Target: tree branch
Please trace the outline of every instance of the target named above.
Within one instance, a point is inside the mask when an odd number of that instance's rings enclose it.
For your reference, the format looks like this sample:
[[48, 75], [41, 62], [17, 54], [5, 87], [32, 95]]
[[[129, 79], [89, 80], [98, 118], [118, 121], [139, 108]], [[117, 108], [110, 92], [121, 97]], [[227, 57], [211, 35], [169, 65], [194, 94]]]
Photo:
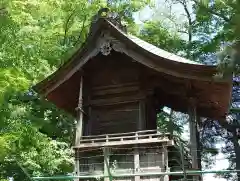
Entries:
[[190, 51], [192, 40], [192, 29], [193, 23], [190, 12], [189, 11], [187, 5], [186, 0], [178, 0], [179, 3], [182, 4], [182, 5], [187, 16], [188, 22], [188, 46], [187, 53], [187, 57], [190, 58]]
[[69, 27], [68, 26], [71, 19], [75, 12], [75, 10], [73, 11], [72, 12], [69, 17], [68, 17], [65, 25], [64, 34], [64, 38], [63, 45], [67, 44], [66, 43], [67, 35], [67, 31], [68, 33]]
[[213, 8], [208, 8], [205, 6], [200, 2], [198, 1], [200, 0], [193, 0], [194, 3], [198, 5], [202, 8], [203, 8], [208, 12], [219, 17], [223, 19], [224, 21], [229, 22], [231, 21], [231, 19], [227, 17], [222, 14], [215, 11], [214, 10]]
[[188, 34], [188, 32], [183, 30], [178, 30], [179, 34], [180, 33]]
[[74, 47], [80, 40], [85, 27], [85, 24], [87, 20], [87, 15], [85, 15], [82, 23], [82, 27], [78, 37], [75, 43], [74, 42]]

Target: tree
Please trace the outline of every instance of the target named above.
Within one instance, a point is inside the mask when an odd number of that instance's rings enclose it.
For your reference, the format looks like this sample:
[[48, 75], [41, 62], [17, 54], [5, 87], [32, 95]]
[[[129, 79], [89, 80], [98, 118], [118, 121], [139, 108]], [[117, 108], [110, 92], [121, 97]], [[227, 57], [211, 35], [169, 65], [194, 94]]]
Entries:
[[[232, 0], [224, 1], [219, 1], [217, 0], [212, 2], [208, 1], [199, 1], [193, 0], [195, 4], [194, 4], [198, 21], [206, 24], [210, 29], [216, 29], [215, 32], [214, 36], [210, 41], [207, 46], [214, 45], [215, 49], [221, 52], [219, 58], [219, 66], [224, 74], [228, 74], [235, 71], [235, 75], [239, 73], [239, 53], [240, 55], [239, 42], [240, 38], [239, 35], [240, 25], [239, 21], [240, 13], [240, 5], [239, 1], [230, 1]], [[218, 27], [217, 30], [216, 26]]]
[[[182, 34], [181, 38], [185, 39], [186, 46], [185, 52], [186, 57], [194, 60], [199, 61], [205, 64], [216, 64], [218, 59], [217, 52], [221, 50], [222, 43], [227, 42], [231, 42], [237, 38], [235, 35], [235, 39], [230, 39], [232, 31], [235, 27], [231, 26], [232, 30], [227, 28], [230, 22], [225, 20], [230, 16], [234, 17], [237, 13], [239, 11], [235, 9], [231, 12], [230, 8], [222, 7], [225, 1], [220, 2], [216, 1], [211, 2], [205, 1], [183, 0], [169, 0], [169, 14], [165, 14], [166, 18], [170, 20], [169, 22], [173, 23], [175, 28], [178, 32]], [[200, 147], [202, 154], [202, 159], [206, 161], [208, 167], [214, 163], [209, 154], [214, 155], [218, 153], [217, 149], [215, 148], [215, 144], [222, 139], [222, 132], [226, 132], [224, 125], [220, 125], [218, 121], [215, 121], [203, 118], [199, 123], [200, 133]], [[183, 26], [182, 26], [176, 22], [176, 15], [171, 13], [171, 8], [174, 4], [178, 4], [178, 6], [183, 6], [183, 13], [185, 18], [186, 16], [185, 22], [186, 23], [182, 22]], [[224, 70], [224, 74], [231, 72], [233, 67], [237, 68], [236, 63], [229, 64], [229, 59], [223, 64], [221, 60], [219, 65], [220, 71]], [[222, 52], [222, 58], [229, 58], [225, 56], [232, 52], [231, 47]], [[233, 93], [234, 97], [233, 100], [239, 93], [236, 91], [237, 87], [234, 86], [235, 93]], [[231, 135], [228, 140], [233, 141], [235, 139], [239, 139], [235, 136], [234, 138]], [[235, 5], [230, 4], [233, 8], [237, 8], [236, 3], [238, 3], [234, 1]], [[231, 146], [232, 150], [235, 149], [232, 143]], [[232, 1], [227, 1], [228, 4]], [[231, 132], [235, 132], [233, 129]], [[226, 137], [223, 139], [226, 141]], [[235, 161], [230, 163], [236, 163]]]
[[[195, 27], [200, 41], [202, 41], [201, 49], [198, 53], [202, 54], [201, 57], [205, 60], [210, 56], [215, 60], [213, 63], [217, 64], [217, 59], [219, 59], [219, 69], [222, 76], [226, 76], [234, 71], [237, 76], [239, 70], [238, 69], [238, 56], [239, 50], [237, 50], [239, 37], [238, 38], [237, 30], [239, 26], [239, 22], [236, 21], [236, 18], [239, 14], [239, 5], [237, 1], [214, 1], [210, 3], [209, 1], [194, 1], [193, 9], [196, 15], [196, 25]], [[239, 127], [238, 122], [239, 118], [238, 114], [235, 113], [228, 116], [232, 119], [227, 119], [222, 125], [222, 122], [210, 121], [209, 120], [206, 122], [205, 129], [211, 129], [216, 131], [207, 135], [206, 139], [213, 138], [220, 139], [224, 141], [226, 146], [223, 148], [223, 152], [227, 154], [226, 155], [229, 160], [230, 164], [230, 169], [238, 169], [240, 168], [238, 164], [240, 151], [238, 141], [238, 131]], [[239, 107], [239, 80], [236, 76], [233, 81], [234, 81], [233, 91], [232, 106]], [[235, 179], [239, 180], [240, 176], [239, 174]], [[219, 55], [217, 57], [217, 52], [221, 51]], [[227, 177], [232, 176], [228, 174]]]
[[[14, 180], [28, 180], [27, 176], [65, 174], [71, 172], [73, 164], [72, 155], [69, 149], [73, 135], [74, 123], [73, 118], [60, 110], [50, 103], [42, 99], [31, 90], [31, 86], [51, 73], [59, 67], [73, 51], [82, 45], [87, 35], [92, 18], [102, 6], [106, 6], [106, 1], [83, 1], [47, 0], [39, 1], [25, 0], [14, 1], [12, 0], [2, 0], [0, 8], [0, 42], [1, 46], [0, 59], [0, 120], [0, 178], [6, 178], [13, 175]], [[123, 18], [134, 31], [132, 13], [139, 10], [147, 1], [131, 1], [128, 8], [125, 7], [129, 2], [120, 2], [112, 3], [110, 8], [116, 8], [117, 11], [122, 13]]]
[[167, 28], [162, 25], [161, 21], [148, 21], [144, 23], [144, 24], [138, 35], [139, 37], [148, 42], [154, 45], [167, 51], [169, 51], [173, 53], [179, 53], [184, 50], [185, 46], [186, 46], [186, 42], [180, 38], [179, 34], [176, 32], [169, 32]]

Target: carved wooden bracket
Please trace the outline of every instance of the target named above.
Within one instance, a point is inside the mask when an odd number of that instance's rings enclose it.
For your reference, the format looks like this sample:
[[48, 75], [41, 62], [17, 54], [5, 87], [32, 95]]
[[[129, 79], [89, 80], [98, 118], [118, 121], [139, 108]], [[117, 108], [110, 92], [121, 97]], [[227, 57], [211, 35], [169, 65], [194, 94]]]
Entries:
[[118, 52], [125, 52], [124, 44], [123, 44], [119, 41], [111, 36], [109, 32], [102, 32], [102, 34], [98, 40], [97, 43], [97, 48], [102, 54], [106, 56], [110, 54], [112, 50], [114, 50]]

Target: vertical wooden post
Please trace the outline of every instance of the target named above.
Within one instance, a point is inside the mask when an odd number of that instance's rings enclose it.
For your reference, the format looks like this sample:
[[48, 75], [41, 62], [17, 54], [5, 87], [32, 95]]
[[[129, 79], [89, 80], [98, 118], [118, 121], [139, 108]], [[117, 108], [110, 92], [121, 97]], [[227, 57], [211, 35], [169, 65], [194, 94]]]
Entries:
[[[92, 133], [92, 123], [93, 119], [92, 118], [92, 108], [90, 104], [88, 107], [88, 116], [87, 114], [88, 120], [87, 135], [91, 135]], [[87, 98], [87, 102], [90, 102], [91, 100], [92, 94], [91, 96], [91, 91], [88, 85], [87, 87], [87, 94], [88, 94]], [[86, 80], [85, 78], [84, 80]]]
[[[197, 152], [198, 150], [197, 142], [198, 144], [197, 137], [197, 120], [196, 105], [195, 101], [196, 100], [190, 99], [189, 104], [189, 120], [190, 138], [190, 148], [192, 164], [192, 169], [193, 169], [197, 170], [199, 165], [198, 161], [199, 161], [197, 156], [198, 156]], [[200, 177], [198, 176], [193, 176], [193, 179], [197, 181], [201, 179], [199, 179]]]
[[80, 144], [80, 140], [82, 136], [83, 130], [82, 131], [83, 125], [83, 112], [82, 107], [83, 103], [82, 99], [83, 89], [83, 78], [81, 75], [80, 84], [79, 94], [78, 107], [76, 108], [77, 110], [77, 118], [76, 131], [75, 146], [79, 145]]
[[184, 181], [187, 180], [186, 169], [185, 168], [184, 155], [183, 145], [184, 144], [180, 143], [180, 148], [181, 162], [182, 169], [183, 173], [183, 177]]
[[139, 118], [137, 126], [137, 128], [140, 132], [140, 130], [144, 130], [145, 128], [145, 122], [146, 124], [145, 119], [145, 104], [144, 100], [140, 100], [139, 103]]
[[85, 128], [86, 130], [85, 131], [85, 135], [91, 135], [92, 125], [91, 109], [91, 106], [89, 106], [88, 109], [87, 121], [86, 119], [84, 122], [86, 121], [87, 123]]
[[[162, 154], [163, 158], [162, 159], [164, 160], [162, 160], [164, 163], [164, 167], [166, 168], [162, 168], [166, 171], [164, 172], [169, 172], [170, 170], [169, 171], [168, 160], [168, 151], [166, 146], [163, 146], [163, 150], [162, 148], [163, 152]], [[163, 180], [165, 181], [169, 181], [169, 175], [165, 175]]]
[[197, 141], [196, 124], [197, 124], [196, 121], [196, 109], [195, 104], [193, 100], [190, 100], [189, 111], [189, 121], [190, 137], [190, 148], [192, 163], [192, 168], [194, 169], [198, 169], [197, 154]]
[[[79, 155], [79, 151], [78, 153], [77, 149], [75, 149], [75, 175], [79, 176], [80, 174], [80, 168]], [[75, 179], [73, 180], [77, 181], [80, 179]]]
[[[82, 103], [83, 82], [83, 78], [81, 75], [80, 82], [79, 94], [78, 107], [76, 108], [77, 114], [77, 122], [76, 127], [75, 142], [75, 146], [79, 145], [80, 144], [81, 136], [82, 138], [83, 129], [82, 131], [83, 125], [83, 114], [82, 107], [83, 101]], [[76, 156], [75, 161], [75, 171], [76, 175], [79, 175], [80, 174], [79, 165], [79, 158], [80, 157]], [[78, 153], [77, 153], [74, 155], [78, 155]], [[77, 178], [76, 181], [78, 180]]]
[[104, 160], [104, 174], [105, 178], [104, 176], [104, 181], [111, 181], [111, 176], [109, 164], [110, 164], [110, 152], [109, 148], [103, 148]]
[[[135, 173], [139, 173], [140, 165], [140, 161], [139, 150], [140, 149], [136, 148], [134, 150], [134, 167]], [[140, 181], [140, 176], [135, 176], [134, 179], [136, 181]]]
[[[198, 152], [197, 150], [198, 165], [198, 169], [202, 170], [201, 161], [202, 160], [201, 155], [200, 139], [200, 134], [199, 133], [200, 131], [198, 126], [201, 126], [201, 117], [197, 116], [197, 124], [198, 122], [197, 127], [197, 131], [196, 129], [197, 136], [196, 134], [197, 140], [197, 146]], [[202, 174], [201, 176], [201, 181], [202, 179]]]

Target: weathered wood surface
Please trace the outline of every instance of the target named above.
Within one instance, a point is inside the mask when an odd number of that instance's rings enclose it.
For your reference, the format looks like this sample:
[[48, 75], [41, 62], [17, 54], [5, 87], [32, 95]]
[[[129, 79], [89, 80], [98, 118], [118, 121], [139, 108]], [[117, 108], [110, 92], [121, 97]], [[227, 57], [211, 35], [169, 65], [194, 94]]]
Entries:
[[[190, 98], [189, 103], [189, 121], [190, 139], [190, 143], [191, 141], [190, 147], [191, 157], [192, 165], [192, 169], [198, 170], [199, 169], [199, 165], [201, 165], [201, 163], [199, 163], [198, 153], [198, 149], [197, 132], [197, 114], [196, 109], [197, 109], [196, 105], [196, 101], [195, 100]], [[200, 176], [193, 176], [193, 179], [196, 181], [201, 181], [202, 179], [202, 177]]]
[[[220, 117], [224, 112], [229, 103], [229, 96], [220, 96], [223, 92], [224, 87], [228, 90], [228, 86], [223, 83], [216, 84], [210, 81], [194, 81], [190, 79], [185, 79], [169, 75], [156, 71], [136, 62], [131, 58], [123, 54], [115, 52], [113, 52], [108, 56], [98, 55], [90, 60], [83, 68], [75, 73], [64, 83], [48, 95], [48, 99], [53, 102], [59, 107], [67, 111], [76, 116], [75, 111], [74, 110], [77, 104], [78, 90], [77, 82], [79, 82], [80, 76], [83, 74], [86, 79], [84, 87], [89, 86], [93, 97], [93, 99], [88, 102], [85, 98], [86, 103], [85, 105], [93, 103], [98, 104], [98, 99], [102, 100], [107, 96], [116, 94], [115, 97], [116, 97], [127, 92], [132, 94], [128, 96], [134, 95], [142, 89], [154, 89], [155, 94], [163, 95], [163, 99], [158, 97], [160, 102], [178, 111], [184, 112], [188, 112], [188, 103], [187, 103], [189, 95], [194, 93], [193, 97], [196, 98], [198, 106], [198, 112], [200, 116], [207, 117]], [[194, 86], [194, 90], [188, 91], [188, 85]], [[140, 86], [140, 90], [134, 85], [130, 86], [130, 85], [136, 83]], [[209, 94], [209, 89], [213, 90], [210, 96]], [[109, 100], [107, 103], [110, 104]]]
[[[131, 60], [131, 58], [121, 55], [114, 60], [112, 56], [93, 58], [84, 68], [85, 77], [84, 106], [85, 110], [89, 110], [91, 107], [91, 115], [85, 118], [87, 123], [84, 129], [89, 130], [84, 132], [88, 135], [93, 135], [117, 133], [130, 132], [134, 132], [132, 131], [147, 129], [145, 115], [147, 115], [144, 108], [146, 107], [145, 100], [147, 95], [146, 94], [142, 79], [143, 76], [142, 67]], [[156, 129], [156, 125], [152, 128]], [[141, 107], [139, 103], [139, 102], [141, 102]]]
[[[84, 163], [89, 163], [90, 166], [86, 169], [87, 164], [80, 165], [80, 168], [85, 168], [80, 174], [83, 175], [95, 175], [93, 174], [107, 175], [106, 161], [109, 165], [111, 174], [127, 174], [125, 173], [133, 174], [137, 174], [162, 172], [166, 171], [162, 163], [166, 159], [161, 155], [163, 155], [160, 148], [153, 148], [137, 147], [130, 150], [113, 150], [109, 152], [105, 150], [109, 148], [104, 149], [102, 157], [97, 160], [95, 158], [91, 157], [88, 158], [87, 162], [81, 162]], [[154, 176], [148, 177], [136, 176], [132, 176], [128, 178], [114, 178], [114, 180], [119, 179], [124, 181], [130, 179], [135, 181], [138, 180], [140, 181], [144, 179], [158, 180], [162, 181], [164, 176]]]
[[[83, 108], [82, 110], [83, 100], [82, 98], [83, 94], [83, 78], [82, 75], [79, 83], [79, 91], [78, 104], [76, 109], [77, 113], [78, 117], [77, 115], [77, 120], [76, 120], [77, 122], [76, 126], [75, 141], [75, 145], [76, 147], [79, 143], [80, 145], [80, 141], [83, 134]], [[78, 175], [80, 174], [79, 161], [77, 158], [75, 161], [75, 166], [74, 171], [75, 169], [75, 174]], [[75, 181], [77, 180], [76, 178]]]
[[170, 139], [168, 134], [164, 134], [160, 133], [155, 130], [148, 130], [148, 133], [147, 131], [126, 133], [122, 134], [114, 134], [95, 136], [89, 136], [83, 137], [83, 138], [78, 146], [74, 146], [73, 148], [78, 149], [82, 148], [95, 147], [102, 147], [120, 145], [132, 145], [136, 144], [153, 143], [168, 143], [169, 145], [173, 145], [173, 141]]
[[91, 135], [106, 134], [116, 133], [131, 132], [136, 130], [138, 118], [138, 112], [139, 112], [137, 103], [130, 103], [126, 104], [119, 104], [114, 106], [110, 106], [92, 107], [92, 110], [91, 119], [93, 122], [91, 130]]
[[174, 145], [173, 141], [172, 141], [167, 138], [160, 138], [162, 139], [156, 138], [152, 138], [150, 139], [133, 140], [117, 141], [110, 142], [94, 143], [81, 144], [78, 146], [74, 146], [73, 149], [87, 148], [94, 147], [102, 147], [113, 146], [126, 145], [143, 144], [150, 143], [148, 144], [153, 143], [166, 143], [170, 146]]
[[[134, 168], [135, 172], [138, 172], [140, 169], [140, 156], [139, 152], [137, 148], [135, 148], [134, 151]], [[134, 179], [136, 181], [140, 181], [140, 176], [135, 176]]]
[[75, 145], [78, 145], [80, 142], [81, 138], [83, 134], [83, 106], [82, 108], [83, 104], [83, 90], [82, 92], [83, 88], [83, 77], [81, 76], [79, 89], [79, 93], [78, 104], [76, 108], [77, 114], [78, 115], [77, 119], [75, 141]]
[[[118, 136], [116, 137], [122, 136], [137, 135], [135, 134], [140, 135], [148, 134], [151, 133], [149, 134], [157, 133], [161, 133], [157, 130], [156, 129], [152, 130], [144, 130], [131, 132], [115, 133], [109, 134], [93, 135], [82, 136], [82, 139], [87, 139], [91, 138], [89, 139], [94, 138], [92, 139], [97, 138], [105, 138], [107, 136], [112, 136], [110, 137]], [[167, 133], [165, 133], [165, 135], [170, 135]]]
[[[139, 116], [139, 101], [144, 100], [147, 96], [142, 93], [142, 87], [140, 78], [141, 76], [141, 69], [139, 65], [131, 61], [131, 59], [121, 55], [122, 60], [118, 58], [119, 61], [113, 60], [111, 56], [108, 57], [104, 57], [104, 60], [102, 60], [103, 57], [96, 58], [92, 60], [84, 67], [85, 79], [86, 79], [84, 87], [85, 85], [84, 97], [89, 99], [84, 99], [84, 106], [85, 110], [89, 110], [89, 107], [91, 107], [91, 115], [88, 115], [86, 122], [88, 122], [84, 129], [89, 130], [84, 132], [88, 135], [93, 135], [128, 132], [132, 132], [137, 130], [138, 124], [140, 119]], [[145, 119], [141, 121], [143, 125], [146, 125]], [[146, 127], [141, 128], [146, 130]]]

